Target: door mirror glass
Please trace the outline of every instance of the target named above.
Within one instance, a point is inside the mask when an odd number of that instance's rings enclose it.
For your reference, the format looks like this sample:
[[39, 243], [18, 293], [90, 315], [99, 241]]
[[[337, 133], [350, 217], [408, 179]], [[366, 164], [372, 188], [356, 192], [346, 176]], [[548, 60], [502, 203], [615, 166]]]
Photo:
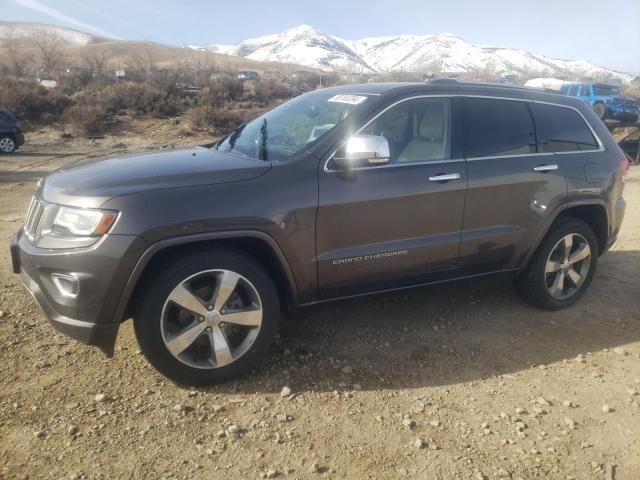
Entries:
[[390, 158], [389, 144], [385, 137], [376, 135], [353, 135], [348, 140], [334, 155], [333, 160], [340, 168], [347, 169], [359, 166], [364, 166], [379, 165], [388, 163]]

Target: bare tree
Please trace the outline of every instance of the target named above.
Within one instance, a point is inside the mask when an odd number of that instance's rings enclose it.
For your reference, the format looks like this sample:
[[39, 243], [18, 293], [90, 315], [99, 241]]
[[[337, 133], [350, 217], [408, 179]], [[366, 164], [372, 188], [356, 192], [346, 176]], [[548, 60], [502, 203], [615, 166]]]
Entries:
[[176, 69], [182, 74], [181, 79], [186, 82], [198, 86], [200, 86], [206, 83], [216, 70], [216, 63], [215, 56], [207, 52], [199, 52], [187, 49], [184, 49], [178, 53], [176, 61]]
[[20, 42], [12, 27], [7, 27], [6, 34], [2, 42], [2, 45], [6, 53], [8, 64], [10, 74], [18, 78], [26, 77], [33, 66], [33, 54], [25, 47], [24, 42]]
[[477, 80], [490, 81], [496, 81], [499, 73], [498, 69], [493, 61], [488, 61], [485, 65], [480, 68], [472, 70], [473, 78]]
[[81, 56], [82, 56], [82, 65], [89, 71], [92, 78], [98, 78], [106, 76], [108, 67], [108, 60], [110, 57], [110, 52], [108, 49], [104, 49], [94, 46], [88, 46], [83, 49]]
[[141, 45], [140, 47], [132, 51], [129, 55], [131, 66], [146, 75], [147, 79], [151, 76], [156, 64], [155, 56], [153, 50], [147, 45]]
[[31, 40], [35, 48], [38, 53], [41, 69], [45, 74], [52, 75], [58, 74], [63, 65], [63, 57], [62, 53], [63, 41], [62, 37], [53, 32], [44, 30], [38, 30], [32, 35]]

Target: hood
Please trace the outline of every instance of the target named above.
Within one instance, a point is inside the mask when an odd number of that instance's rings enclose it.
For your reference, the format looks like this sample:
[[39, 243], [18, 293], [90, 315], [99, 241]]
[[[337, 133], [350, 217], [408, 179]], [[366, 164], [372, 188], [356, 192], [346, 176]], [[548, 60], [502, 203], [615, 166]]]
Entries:
[[265, 173], [272, 167], [269, 162], [242, 157], [203, 147], [111, 157], [94, 160], [58, 170], [45, 179], [39, 191], [41, 198], [48, 202], [90, 208], [97, 208], [113, 197], [152, 190], [208, 185], [249, 180]]

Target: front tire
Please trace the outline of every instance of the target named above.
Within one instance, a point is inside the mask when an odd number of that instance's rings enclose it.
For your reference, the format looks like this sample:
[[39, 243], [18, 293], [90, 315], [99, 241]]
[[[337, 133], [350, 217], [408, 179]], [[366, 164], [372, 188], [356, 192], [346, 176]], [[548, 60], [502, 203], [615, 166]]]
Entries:
[[549, 310], [556, 310], [568, 307], [573, 304], [582, 296], [589, 286], [596, 271], [598, 256], [598, 242], [592, 229], [583, 221], [572, 218], [567, 218], [559, 221], [554, 225], [541, 244], [528, 265], [518, 280], [517, 285], [519, 291], [529, 303], [541, 308]]
[[179, 384], [202, 386], [213, 385], [239, 376], [252, 367], [267, 351], [277, 330], [280, 309], [278, 293], [271, 279], [258, 262], [242, 252], [229, 249], [217, 249], [213, 251], [196, 252], [180, 258], [159, 273], [147, 288], [134, 319], [135, 334], [143, 354], [160, 373]]
[[8, 135], [0, 136], [0, 153], [14, 153], [17, 147], [15, 140], [12, 136]]

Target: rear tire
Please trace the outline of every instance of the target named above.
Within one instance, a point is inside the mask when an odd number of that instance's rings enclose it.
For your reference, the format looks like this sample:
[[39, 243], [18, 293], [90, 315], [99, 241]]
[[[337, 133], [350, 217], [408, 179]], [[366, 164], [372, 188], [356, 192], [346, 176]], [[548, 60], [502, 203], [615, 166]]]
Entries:
[[529, 264], [517, 280], [517, 288], [526, 300], [533, 305], [543, 309], [556, 310], [568, 307], [573, 304], [582, 296], [589, 286], [596, 271], [598, 256], [598, 242], [592, 229], [583, 221], [573, 218], [565, 218], [560, 220], [553, 226], [536, 251]]
[[0, 135], [0, 153], [14, 153], [17, 147], [15, 140], [11, 135]]
[[137, 313], [134, 318], [134, 330], [141, 349], [146, 358], [160, 373], [179, 384], [202, 386], [212, 385], [235, 378], [248, 371], [267, 351], [277, 330], [280, 311], [278, 294], [273, 282], [259, 263], [241, 251], [222, 249], [195, 252], [174, 261], [157, 275], [145, 290]]

